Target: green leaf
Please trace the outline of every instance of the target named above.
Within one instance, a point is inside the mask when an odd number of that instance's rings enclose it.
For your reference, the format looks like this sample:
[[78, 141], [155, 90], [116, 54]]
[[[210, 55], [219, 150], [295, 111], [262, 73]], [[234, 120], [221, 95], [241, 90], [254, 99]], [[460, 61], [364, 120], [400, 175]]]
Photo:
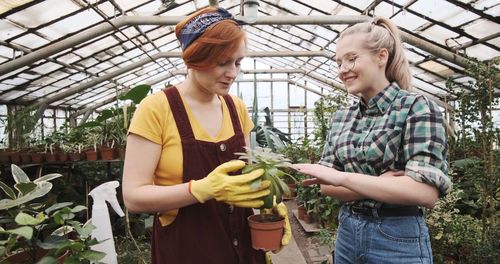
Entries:
[[70, 245], [71, 243], [68, 239], [62, 236], [50, 235], [42, 242], [38, 242], [37, 245], [44, 249], [48, 250], [53, 249], [65, 247]]
[[88, 250], [81, 253], [81, 256], [85, 259], [96, 262], [100, 260], [106, 256], [106, 254], [102, 252], [92, 250]]
[[256, 190], [261, 186], [262, 181], [259, 177], [258, 179], [254, 180], [250, 185], [251, 190], [255, 191]]
[[71, 209], [71, 212], [76, 213], [86, 210], [87, 210], [87, 207], [80, 205], [79, 205], [75, 206], [75, 207]]
[[16, 183], [26, 183], [30, 182], [30, 180], [28, 176], [26, 174], [21, 168], [14, 164], [12, 164], [11, 167], [13, 177]]
[[53, 231], [51, 235], [54, 236], [64, 236], [69, 233], [73, 231], [74, 229], [73, 227], [68, 225], [63, 225], [65, 226], [62, 226]]
[[285, 184], [281, 179], [278, 181], [281, 189], [282, 193], [286, 195], [290, 195], [290, 190], [287, 184]]
[[70, 202], [64, 202], [60, 203], [57, 203], [51, 206], [44, 211], [48, 214], [50, 214], [50, 212], [57, 210], [61, 208], [67, 207], [72, 205], [74, 203]]
[[51, 180], [62, 176], [62, 174], [56, 173], [51, 173], [53, 174], [48, 174], [34, 180], [33, 182], [36, 183], [45, 181], [49, 181]]
[[[51, 256], [44, 256], [43, 258], [39, 260], [36, 264], [56, 264], [58, 263], [56, 258], [55, 258]], [[65, 261], [64, 263], [66, 263]]]
[[33, 226], [38, 225], [44, 221], [48, 217], [43, 213], [41, 212], [36, 215], [36, 217], [34, 217], [30, 215], [23, 212], [19, 212], [15, 218], [15, 222], [19, 224], [20, 225], [28, 225]]
[[54, 222], [61, 225], [65, 223], [65, 221], [72, 219], [76, 216], [72, 213], [63, 212], [65, 208], [63, 208], [63, 209], [55, 213], [53, 217], [54, 218]]
[[21, 182], [14, 185], [15, 189], [17, 189], [20, 193], [21, 196], [24, 196], [33, 191], [37, 186], [38, 185], [32, 182], [29, 182], [25, 183]]
[[245, 174], [250, 172], [256, 169], [258, 169], [258, 164], [249, 164], [251, 165], [247, 165], [242, 169], [242, 173]]
[[273, 176], [272, 177], [273, 180], [271, 181], [273, 186], [274, 191], [274, 195], [276, 198], [276, 203], [277, 203], [281, 202], [282, 192], [282, 191], [279, 183], [280, 179]]
[[99, 127], [103, 125], [101, 122], [93, 121], [89, 121], [85, 122], [85, 123], [78, 126], [80, 128], [88, 128]]
[[0, 189], [2, 189], [6, 195], [10, 197], [11, 199], [15, 199], [16, 197], [16, 195], [14, 191], [7, 185], [1, 181], [0, 182]]
[[273, 197], [272, 195], [268, 195], [263, 198], [264, 204], [260, 209], [269, 209], [273, 207]]
[[96, 228], [92, 223], [91, 225], [91, 221], [89, 221], [83, 225], [83, 227], [78, 226], [74, 226], [75, 229], [78, 233], [80, 237], [85, 238], [91, 235], [91, 232]]
[[5, 209], [7, 209], [18, 206], [34, 199], [43, 196], [48, 193], [51, 189], [53, 185], [49, 182], [42, 182], [37, 184], [38, 186], [31, 192], [26, 195], [13, 200], [9, 199], [6, 199], [0, 200], [0, 210]]
[[106, 120], [114, 116], [114, 115], [113, 111], [109, 109], [106, 109], [102, 111], [101, 112], [96, 118], [95, 121], [101, 123]]
[[29, 226], [23, 226], [21, 227], [9, 230], [7, 231], [10, 233], [22, 236], [27, 239], [29, 240], [32, 238], [33, 232], [33, 228]]
[[132, 100], [135, 104], [139, 104], [148, 94], [151, 90], [151, 86], [146, 84], [142, 84], [135, 87], [131, 89], [125, 94], [119, 97], [120, 100], [128, 100], [126, 99]]

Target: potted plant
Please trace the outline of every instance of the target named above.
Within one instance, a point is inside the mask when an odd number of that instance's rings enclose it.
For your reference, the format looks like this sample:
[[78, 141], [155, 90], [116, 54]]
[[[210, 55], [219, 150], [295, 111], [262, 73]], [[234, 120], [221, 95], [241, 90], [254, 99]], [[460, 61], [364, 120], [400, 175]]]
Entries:
[[80, 205], [71, 207], [72, 203], [57, 203], [49, 206], [49, 202], [31, 202], [35, 199], [43, 196], [50, 192], [52, 185], [49, 181], [62, 176], [58, 174], [49, 174], [32, 181], [28, 177], [17, 165], [11, 165], [14, 182], [14, 189], [4, 183], [0, 182], [1, 189], [8, 198], [0, 200], [0, 263], [34, 263], [40, 259], [40, 263], [55, 263], [57, 258], [62, 264], [62, 258], [66, 258], [66, 263], [86, 263], [99, 261], [105, 253], [90, 250], [90, 246], [97, 244], [97, 241], [90, 239], [89, 235], [94, 227], [90, 223], [83, 224], [77, 220], [77, 214], [87, 208]]
[[[101, 160], [112, 160], [115, 156], [124, 159], [125, 147], [127, 137], [127, 133], [130, 122], [137, 105], [146, 97], [151, 90], [151, 85], [142, 84], [130, 89], [124, 94], [119, 97], [116, 106], [102, 111], [98, 115], [95, 120], [84, 123], [80, 127], [94, 128], [98, 127], [102, 130], [101, 134], [102, 142], [100, 150]], [[116, 155], [113, 153], [116, 149]]]
[[96, 161], [98, 157], [98, 147], [97, 147], [100, 142], [101, 138], [101, 136], [98, 130], [98, 127], [93, 127], [95, 128], [90, 128], [86, 134], [85, 138], [86, 152], [85, 150], [87, 160], [90, 161]]
[[9, 139], [9, 147], [14, 150], [11, 154], [12, 163], [27, 163], [31, 162], [31, 157], [25, 150], [29, 147], [29, 143], [32, 138], [35, 131], [40, 124], [39, 120], [34, 113], [36, 109], [30, 108], [19, 108], [15, 110], [9, 109], [5, 123], [5, 134]]
[[250, 226], [253, 248], [268, 251], [279, 249], [281, 239], [283, 234], [284, 220], [281, 216], [268, 212], [274, 205], [282, 201], [282, 196], [290, 192], [286, 183], [284, 182], [283, 177], [287, 176], [292, 177], [281, 169], [291, 166], [290, 161], [281, 154], [274, 153], [270, 148], [266, 148], [256, 147], [252, 149], [247, 147], [245, 153], [234, 153], [240, 155], [240, 159], [245, 159], [249, 163], [243, 168], [242, 173], [246, 173], [258, 169], [263, 169], [264, 173], [260, 178], [256, 180], [251, 184], [252, 188], [257, 188], [263, 180], [267, 180], [271, 182], [270, 189], [270, 194], [264, 198], [264, 204], [260, 209], [260, 214], [248, 217], [248, 221]]

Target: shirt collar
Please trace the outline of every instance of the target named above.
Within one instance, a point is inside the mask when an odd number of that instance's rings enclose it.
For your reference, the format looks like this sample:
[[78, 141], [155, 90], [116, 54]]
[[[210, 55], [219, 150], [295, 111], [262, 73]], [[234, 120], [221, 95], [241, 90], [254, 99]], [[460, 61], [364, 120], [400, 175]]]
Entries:
[[371, 98], [367, 104], [360, 98], [360, 108], [361, 112], [374, 113], [378, 112], [381, 113], [385, 113], [389, 109], [391, 104], [396, 97], [400, 90], [400, 89], [396, 83], [391, 83], [380, 92], [372, 98]]

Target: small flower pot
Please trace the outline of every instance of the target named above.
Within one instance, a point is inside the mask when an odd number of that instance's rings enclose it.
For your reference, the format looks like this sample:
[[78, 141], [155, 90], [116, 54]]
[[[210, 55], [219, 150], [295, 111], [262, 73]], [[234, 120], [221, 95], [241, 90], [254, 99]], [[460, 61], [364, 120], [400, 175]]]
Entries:
[[284, 218], [280, 216], [276, 215], [268, 214], [263, 214], [259, 215], [254, 215], [247, 217], [250, 228], [252, 243], [252, 247], [257, 250], [271, 251], [279, 249], [281, 244], [281, 240], [283, 235], [284, 222]]
[[27, 164], [31, 163], [31, 157], [30, 153], [26, 152], [22, 152], [20, 155], [21, 159], [21, 164]]
[[296, 191], [297, 187], [297, 184], [295, 183], [289, 183], [287, 184], [290, 191], [290, 197], [292, 198], [296, 197], [297, 193]]
[[0, 164], [9, 164], [10, 162], [10, 154], [8, 152], [2, 151], [0, 153]]
[[80, 161], [81, 159], [81, 153], [77, 152], [73, 152], [68, 154], [69, 155], [69, 159], [72, 161]]
[[114, 149], [112, 148], [102, 147], [100, 150], [100, 155], [102, 160], [113, 160], [114, 158]]
[[304, 220], [303, 218], [304, 222], [305, 222], [309, 224], [310, 224], [314, 222], [314, 218], [312, 214], [307, 214], [307, 212], [304, 216]]
[[56, 154], [54, 153], [47, 152], [45, 155], [45, 160], [48, 162], [55, 162], [56, 160]]
[[305, 206], [301, 205], [298, 208], [298, 217], [300, 220], [304, 220], [304, 215], [305, 217], [306, 211]]
[[86, 153], [86, 159], [89, 161], [96, 161], [98, 156], [98, 152], [97, 152], [93, 150], [87, 150]]
[[44, 153], [31, 153], [30, 156], [31, 154], [31, 159], [33, 163], [39, 163], [43, 162], [44, 155], [42, 154]]
[[58, 152], [57, 155], [57, 159], [58, 161], [62, 161], [63, 162], [68, 161], [69, 158], [68, 153], [62, 152]]
[[11, 152], [10, 155], [10, 159], [13, 164], [21, 164], [21, 156], [19, 152]]

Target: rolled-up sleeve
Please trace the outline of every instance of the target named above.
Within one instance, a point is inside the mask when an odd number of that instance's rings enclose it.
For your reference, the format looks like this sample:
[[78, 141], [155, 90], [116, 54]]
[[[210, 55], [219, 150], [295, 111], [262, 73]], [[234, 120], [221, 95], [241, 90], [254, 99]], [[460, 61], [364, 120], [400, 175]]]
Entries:
[[440, 197], [444, 196], [451, 191], [452, 183], [448, 175], [447, 150], [446, 135], [444, 125], [444, 119], [437, 106], [423, 97], [419, 97], [412, 107], [406, 123], [403, 145], [404, 156], [406, 161], [405, 174], [416, 181], [432, 185], [438, 189]]

